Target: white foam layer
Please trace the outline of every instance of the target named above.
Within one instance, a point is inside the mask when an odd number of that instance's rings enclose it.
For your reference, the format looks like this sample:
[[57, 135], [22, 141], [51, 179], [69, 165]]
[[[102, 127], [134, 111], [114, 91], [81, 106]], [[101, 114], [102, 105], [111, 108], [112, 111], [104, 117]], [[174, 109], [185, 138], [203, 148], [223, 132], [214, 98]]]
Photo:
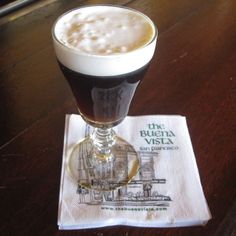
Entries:
[[59, 18], [54, 27], [53, 34], [55, 51], [59, 61], [67, 67], [74, 71], [84, 74], [102, 76], [110, 76], [128, 73], [142, 67], [150, 61], [154, 53], [156, 42], [157, 33], [155, 27], [150, 19], [141, 13], [127, 8], [108, 6], [90, 6], [76, 9], [65, 14]]

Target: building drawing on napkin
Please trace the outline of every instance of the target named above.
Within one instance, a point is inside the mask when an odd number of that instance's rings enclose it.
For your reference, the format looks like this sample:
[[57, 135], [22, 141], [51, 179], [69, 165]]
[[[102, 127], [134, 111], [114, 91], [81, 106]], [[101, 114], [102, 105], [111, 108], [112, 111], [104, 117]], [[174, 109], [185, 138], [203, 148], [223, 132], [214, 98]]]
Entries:
[[[168, 207], [171, 200], [170, 196], [162, 195], [158, 190], [158, 184], [166, 184], [166, 178], [158, 179], [155, 176], [155, 172], [153, 168], [153, 164], [154, 160], [158, 155], [158, 153], [153, 153], [143, 152], [139, 154], [141, 165], [139, 172], [137, 175], [128, 185], [121, 188], [116, 191], [103, 192], [99, 191], [85, 189], [78, 184], [76, 192], [79, 196], [79, 203], [81, 204], [96, 205], [94, 204], [101, 205], [118, 206], [122, 205], [129, 206], [153, 206]], [[96, 183], [99, 184], [99, 182]]]
[[[140, 168], [138, 173], [135, 178], [133, 178], [129, 184], [117, 190], [110, 191], [108, 192], [104, 192], [86, 189], [78, 184], [76, 192], [79, 196], [79, 204], [97, 205], [110, 206], [149, 206], [162, 207], [162, 210], [166, 210], [170, 203], [172, 197], [159, 193], [158, 188], [158, 184], [166, 184], [166, 178], [157, 179], [155, 175], [154, 165], [154, 161], [158, 158], [158, 153], [156, 152], [139, 151], [138, 154], [140, 162]], [[79, 177], [80, 179], [84, 179], [88, 178], [85, 173], [87, 173], [86, 169], [94, 173], [94, 185], [104, 184], [104, 180], [101, 184], [100, 179], [96, 178], [96, 173], [88, 164], [85, 159], [87, 151], [85, 146], [83, 150], [84, 154], [77, 157], [82, 159], [78, 161], [82, 167], [81, 175]], [[133, 149], [128, 150], [130, 146], [126, 145], [117, 150], [116, 149], [117, 159], [120, 155], [123, 159], [126, 153], [127, 154], [127, 158], [133, 154]], [[90, 135], [92, 127], [86, 124], [85, 133], [85, 137]], [[118, 165], [117, 167], [110, 170], [115, 172], [117, 168], [125, 168]], [[127, 175], [128, 169], [127, 171], [123, 171], [124, 175]], [[110, 173], [110, 175], [115, 175], [115, 173]], [[101, 187], [98, 189], [102, 189]]]

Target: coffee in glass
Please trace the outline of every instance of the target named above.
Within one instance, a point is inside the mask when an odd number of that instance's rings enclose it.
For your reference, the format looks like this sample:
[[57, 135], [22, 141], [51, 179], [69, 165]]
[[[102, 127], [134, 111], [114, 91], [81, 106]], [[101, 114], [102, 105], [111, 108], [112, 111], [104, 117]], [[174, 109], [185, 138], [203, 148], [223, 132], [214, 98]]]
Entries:
[[155, 50], [157, 35], [157, 31], [153, 22], [145, 15], [135, 10], [123, 7], [113, 6], [96, 5], [83, 7], [72, 10], [59, 17], [54, 25], [52, 33], [55, 51], [61, 69], [70, 86], [73, 93], [76, 99], [79, 111], [84, 120], [95, 128], [93, 134], [77, 144], [73, 150], [68, 160], [68, 165], [72, 174], [82, 186], [98, 190], [110, 190], [115, 189], [128, 183], [137, 172], [139, 167], [139, 161], [138, 156], [133, 147], [121, 138], [116, 135], [112, 127], [118, 124], [127, 116], [130, 104], [136, 89], [143, 77], [153, 56]]

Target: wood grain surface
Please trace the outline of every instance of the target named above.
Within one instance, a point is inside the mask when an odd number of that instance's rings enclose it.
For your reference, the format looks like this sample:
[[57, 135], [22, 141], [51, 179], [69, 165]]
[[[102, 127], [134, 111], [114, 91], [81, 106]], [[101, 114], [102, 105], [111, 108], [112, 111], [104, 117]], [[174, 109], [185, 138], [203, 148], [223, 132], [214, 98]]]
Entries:
[[[147, 235], [185, 236], [236, 235], [235, 211], [236, 193], [235, 105], [236, 101], [236, 0], [156, 0], [84, 1], [60, 0], [34, 10], [28, 14], [0, 25], [0, 217], [0, 235], [91, 235], [95, 236], [118, 235], [126, 236]], [[52, 45], [51, 30], [54, 21], [62, 13], [77, 6], [100, 3], [124, 5], [140, 10], [152, 18], [159, 30], [158, 44], [156, 53], [146, 76], [136, 93], [128, 115], [161, 114], [178, 114], [186, 116], [199, 170], [203, 189], [213, 217], [206, 226], [164, 229], [128, 227], [120, 226], [74, 231], [59, 231], [57, 225], [57, 215], [65, 117], [65, 113], [77, 113], [76, 105], [72, 94], [58, 67]]]

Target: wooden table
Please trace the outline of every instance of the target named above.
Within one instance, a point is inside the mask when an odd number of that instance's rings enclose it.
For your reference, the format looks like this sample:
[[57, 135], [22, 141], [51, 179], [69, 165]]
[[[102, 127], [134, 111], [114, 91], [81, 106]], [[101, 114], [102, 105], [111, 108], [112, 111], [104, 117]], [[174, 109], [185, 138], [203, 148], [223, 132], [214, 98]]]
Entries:
[[[236, 235], [235, 221], [236, 217], [236, 195], [235, 114], [236, 44], [236, 0], [230, 0], [156, 0], [82, 1], [62, 0], [37, 8], [30, 12], [15, 19], [3, 18], [0, 27], [0, 217], [0, 235], [92, 235], [96, 236], [115, 235], [133, 236], [140, 235]], [[150, 16], [157, 24], [159, 31], [158, 47], [146, 77], [136, 94], [128, 115], [161, 114], [178, 114], [186, 116], [204, 191], [213, 217], [206, 226], [167, 229], [124, 227], [120, 226], [76, 231], [59, 231], [57, 225], [57, 215], [65, 114], [77, 112], [73, 96], [57, 65], [52, 45], [51, 28], [54, 21], [60, 14], [74, 7], [94, 3], [110, 3], [128, 6], [141, 11]]]

